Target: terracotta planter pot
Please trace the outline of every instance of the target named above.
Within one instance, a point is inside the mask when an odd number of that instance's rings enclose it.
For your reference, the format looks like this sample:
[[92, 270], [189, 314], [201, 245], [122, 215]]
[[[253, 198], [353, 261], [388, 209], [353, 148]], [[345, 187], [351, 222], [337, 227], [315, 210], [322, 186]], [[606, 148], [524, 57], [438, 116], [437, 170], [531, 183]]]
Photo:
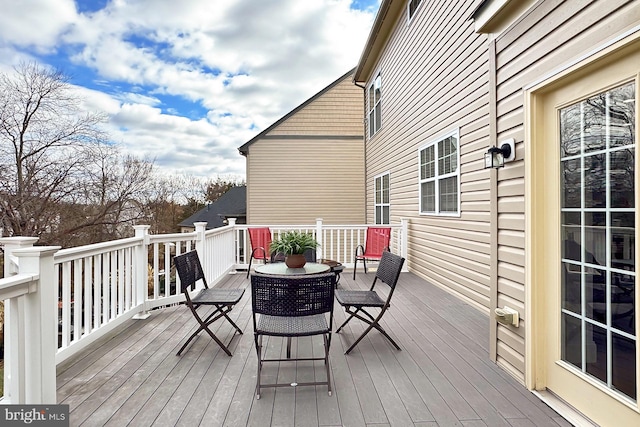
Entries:
[[306, 264], [306, 260], [303, 254], [294, 254], [292, 255], [287, 255], [285, 259], [285, 264], [290, 268], [301, 268]]

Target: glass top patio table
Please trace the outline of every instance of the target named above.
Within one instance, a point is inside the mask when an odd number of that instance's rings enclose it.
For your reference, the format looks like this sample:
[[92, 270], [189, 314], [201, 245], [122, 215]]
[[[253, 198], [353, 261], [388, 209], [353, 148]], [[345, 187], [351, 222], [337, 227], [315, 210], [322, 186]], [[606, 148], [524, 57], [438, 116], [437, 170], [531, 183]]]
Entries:
[[330, 266], [326, 264], [308, 262], [301, 268], [288, 268], [284, 262], [278, 262], [275, 263], [266, 264], [255, 267], [255, 271], [259, 273], [277, 275], [302, 275], [322, 273], [330, 270]]

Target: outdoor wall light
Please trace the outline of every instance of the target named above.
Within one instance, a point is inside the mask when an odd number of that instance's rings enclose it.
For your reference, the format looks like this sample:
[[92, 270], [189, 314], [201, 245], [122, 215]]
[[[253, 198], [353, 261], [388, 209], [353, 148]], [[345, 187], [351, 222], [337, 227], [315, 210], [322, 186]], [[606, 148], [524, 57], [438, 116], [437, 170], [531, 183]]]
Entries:
[[498, 168], [503, 167], [505, 162], [513, 161], [515, 158], [515, 140], [511, 138], [506, 140], [501, 144], [500, 148], [494, 146], [489, 148], [485, 155], [485, 168]]

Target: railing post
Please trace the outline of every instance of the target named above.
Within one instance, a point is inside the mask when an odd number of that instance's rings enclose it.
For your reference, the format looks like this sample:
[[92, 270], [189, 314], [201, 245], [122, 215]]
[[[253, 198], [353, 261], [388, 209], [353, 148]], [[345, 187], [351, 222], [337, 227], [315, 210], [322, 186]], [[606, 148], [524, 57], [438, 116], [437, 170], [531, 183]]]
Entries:
[[318, 259], [322, 259], [326, 257], [324, 257], [323, 236], [323, 219], [321, 218], [316, 218], [316, 239], [319, 245], [317, 249], [316, 250], [316, 258]]
[[[17, 331], [21, 326], [17, 315], [12, 319], [11, 314], [12, 308], [17, 313], [21, 312], [23, 302], [21, 298], [5, 302], [4, 311], [4, 319], [3, 336], [5, 353], [9, 348], [10, 356], [5, 358], [4, 365], [4, 380], [5, 400], [24, 401], [24, 379], [20, 378], [19, 372], [22, 356], [18, 342], [18, 337], [12, 338], [12, 330]], [[0, 239], [0, 245], [4, 250], [4, 277], [8, 277], [18, 273], [18, 266], [14, 259], [13, 252], [18, 249], [27, 247], [31, 247], [38, 241], [38, 237], [6, 237]], [[11, 393], [10, 397], [6, 392]]]
[[196, 246], [196, 250], [200, 259], [203, 264], [203, 269], [205, 272], [210, 271], [208, 263], [210, 262], [209, 259], [210, 257], [206, 254], [205, 235], [207, 222], [194, 222], [195, 229], [196, 233], [196, 240], [195, 244]]
[[[400, 232], [401, 240], [400, 245], [401, 243], [400, 251], [403, 258], [407, 259], [408, 251], [408, 228], [409, 220], [404, 217], [401, 221], [401, 228]], [[406, 270], [406, 262], [404, 267]]]
[[232, 248], [233, 258], [233, 271], [230, 272], [230, 274], [235, 274], [237, 271], [237, 266], [239, 259], [239, 253], [238, 232], [235, 227], [236, 227], [237, 218], [232, 217], [228, 217], [227, 220], [229, 226], [231, 227], [233, 235], [233, 244]]
[[136, 305], [140, 308], [140, 312], [132, 317], [135, 319], [140, 319], [142, 320], [148, 318], [150, 315], [147, 310], [146, 302], [148, 291], [148, 255], [149, 237], [148, 230], [150, 229], [150, 225], [136, 225], [132, 227], [135, 229], [135, 237], [143, 237], [143, 242], [136, 247], [135, 266], [135, 283]]
[[17, 274], [18, 270], [17, 266], [14, 261], [13, 252], [14, 250], [27, 247], [31, 247], [38, 241], [38, 237], [8, 237], [4, 238], [0, 238], [0, 244], [4, 249], [4, 277], [8, 277]]
[[206, 259], [207, 254], [204, 252], [206, 251], [205, 246], [205, 235], [207, 222], [196, 222], [194, 223], [196, 234], [197, 234], [196, 241], [196, 249], [198, 253], [201, 260]]
[[13, 254], [19, 257], [19, 273], [39, 276], [38, 285], [35, 292], [27, 294], [24, 299], [24, 355], [24, 404], [56, 404], [56, 358], [58, 329], [57, 302], [57, 283], [53, 255], [62, 247], [58, 246], [35, 246], [16, 250]]

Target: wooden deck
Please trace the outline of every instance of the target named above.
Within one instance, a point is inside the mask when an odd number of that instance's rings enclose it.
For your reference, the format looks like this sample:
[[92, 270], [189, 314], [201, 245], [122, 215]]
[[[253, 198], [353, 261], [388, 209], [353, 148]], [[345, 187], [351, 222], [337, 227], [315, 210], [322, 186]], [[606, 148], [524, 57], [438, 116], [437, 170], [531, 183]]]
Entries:
[[[174, 354], [197, 324], [185, 307], [180, 305], [157, 310], [147, 320], [130, 320], [110, 337], [95, 344], [90, 349], [59, 366], [57, 379], [58, 403], [70, 404], [70, 425], [76, 426], [259, 426], [571, 426], [488, 358], [488, 318], [474, 308], [410, 273], [402, 273], [391, 309], [385, 315], [383, 324], [403, 349], [397, 352], [378, 332], [372, 331], [348, 357], [342, 353], [363, 328], [359, 321], [353, 320], [350, 327], [333, 336], [331, 351], [333, 394], [329, 397], [326, 386], [264, 389], [260, 400], [255, 399], [256, 354], [253, 345], [250, 292], [246, 292], [242, 302], [231, 313], [245, 333], [234, 338], [230, 348], [234, 355], [229, 358], [207, 335], [202, 335], [179, 357]], [[303, 382], [325, 374], [321, 362], [266, 364], [263, 374], [282, 381]], [[294, 351], [308, 355], [322, 352], [321, 340], [294, 339]], [[359, 274], [355, 282], [346, 271], [339, 285], [345, 288], [364, 288], [370, 285], [373, 274]], [[222, 287], [246, 287], [249, 283], [244, 274], [229, 275]], [[283, 352], [283, 339], [273, 338], [268, 341], [269, 357]], [[228, 323], [218, 321], [219, 335], [227, 341], [232, 333]], [[336, 305], [334, 324], [338, 325], [346, 318], [340, 306]]]

